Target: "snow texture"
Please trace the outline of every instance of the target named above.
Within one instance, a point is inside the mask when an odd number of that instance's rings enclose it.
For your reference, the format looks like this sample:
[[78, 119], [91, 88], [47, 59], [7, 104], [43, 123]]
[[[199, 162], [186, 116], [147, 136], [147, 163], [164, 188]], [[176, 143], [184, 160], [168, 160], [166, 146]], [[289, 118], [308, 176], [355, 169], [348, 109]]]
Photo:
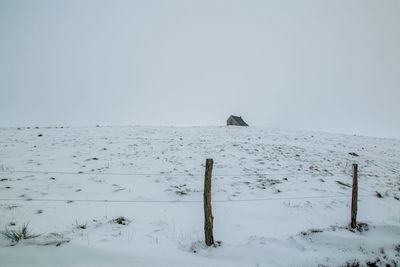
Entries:
[[[20, 229], [26, 223], [31, 234], [41, 236], [14, 242], [0, 236], [0, 266], [319, 266], [344, 266], [358, 263], [362, 266], [369, 264], [399, 266], [400, 257], [400, 140], [311, 132], [301, 132], [251, 127], [131, 127], [46, 128], [0, 128], [0, 228], [3, 232]], [[214, 239], [222, 242], [217, 247], [207, 247], [204, 243], [203, 185], [206, 158], [213, 158], [212, 194], [214, 222]], [[351, 195], [352, 172], [352, 163], [359, 164], [358, 221], [368, 224], [359, 231], [349, 231]]]

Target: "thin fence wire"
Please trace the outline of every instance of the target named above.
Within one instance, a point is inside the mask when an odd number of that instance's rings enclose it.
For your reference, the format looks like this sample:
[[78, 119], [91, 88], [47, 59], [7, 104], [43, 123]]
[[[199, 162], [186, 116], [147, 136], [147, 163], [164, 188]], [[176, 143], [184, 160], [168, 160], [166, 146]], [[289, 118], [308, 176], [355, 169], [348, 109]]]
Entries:
[[[43, 170], [45, 171], [25, 170], [2, 170], [1, 174], [23, 173], [38, 174], [52, 174], [75, 175], [98, 175], [121, 176], [160, 176], [169, 177], [173, 176], [186, 177], [204, 177], [204, 174], [194, 174], [183, 172], [179, 172], [171, 173], [167, 172], [153, 173], [133, 173], [105, 172], [84, 172], [80, 171], [76, 172], [66, 171], [51, 171]], [[49, 202], [86, 202], [109, 203], [202, 203], [202, 200], [135, 200], [113, 199], [40, 199], [28, 198], [24, 199], [20, 198], [0, 198], [0, 201], [26, 201]], [[320, 199], [349, 198], [351, 196], [343, 195], [329, 195], [327, 196], [310, 196], [288, 197], [259, 198], [241, 199], [221, 199], [213, 200], [213, 202], [247, 202], [268, 201], [291, 200]], [[247, 176], [245, 177], [258, 176], [297, 176], [295, 175], [304, 176], [332, 176], [347, 175], [343, 173], [338, 174], [328, 173], [321, 174], [301, 172], [297, 172], [295, 173], [238, 173], [222, 174], [214, 173], [212, 177], [240, 177]], [[376, 174], [359, 172], [359, 176], [374, 176]], [[360, 196], [358, 197], [367, 198], [371, 196]]]
[[[74, 172], [68, 171], [51, 171], [19, 170], [9, 170], [5, 171], [0, 171], [1, 174], [23, 173], [40, 174], [55, 174], [78, 175], [99, 175], [122, 176], [186, 176], [190, 177], [197, 176], [195, 177], [204, 176], [204, 174], [185, 172], [175, 172], [145, 173], [129, 173], [107, 172], [86, 172], [78, 171]], [[239, 173], [219, 174], [217, 172], [212, 174], [213, 176], [224, 177], [252, 176], [294, 176], [298, 175], [305, 176], [334, 176], [347, 175], [342, 173], [330, 173], [332, 172], [324, 173], [319, 173], [299, 172], [277, 173]], [[374, 174], [365, 174], [361, 173], [360, 175], [376, 175]]]
[[[114, 199], [110, 200], [106, 199], [34, 199], [30, 198], [26, 199], [10, 198], [1, 198], [0, 201], [23, 201], [46, 202], [77, 202], [110, 203], [203, 203], [203, 200], [122, 200]], [[341, 195], [333, 195], [331, 196], [312, 196], [290, 197], [268, 198], [244, 199], [228, 199], [223, 200], [221, 199], [213, 200], [211, 201], [217, 203], [236, 202], [253, 202], [270, 201], [293, 200], [319, 199], [334, 199], [347, 198], [351, 199], [351, 196]], [[361, 198], [371, 198], [371, 196], [362, 195]]]

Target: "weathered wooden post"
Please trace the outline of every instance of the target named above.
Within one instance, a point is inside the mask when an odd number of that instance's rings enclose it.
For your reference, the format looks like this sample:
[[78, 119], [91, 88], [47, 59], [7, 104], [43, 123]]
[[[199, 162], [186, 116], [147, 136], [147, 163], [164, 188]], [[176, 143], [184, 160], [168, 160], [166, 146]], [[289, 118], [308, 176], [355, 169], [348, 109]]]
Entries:
[[357, 210], [358, 190], [358, 166], [357, 164], [353, 164], [353, 179], [352, 194], [351, 213], [351, 228], [355, 229], [357, 225], [356, 220], [357, 214]]
[[205, 242], [207, 246], [210, 246], [214, 244], [213, 231], [213, 220], [211, 204], [211, 180], [213, 164], [213, 159], [206, 159], [205, 181], [204, 182], [204, 196], [203, 194], [204, 202], [204, 209], [205, 221], [204, 225], [205, 237]]

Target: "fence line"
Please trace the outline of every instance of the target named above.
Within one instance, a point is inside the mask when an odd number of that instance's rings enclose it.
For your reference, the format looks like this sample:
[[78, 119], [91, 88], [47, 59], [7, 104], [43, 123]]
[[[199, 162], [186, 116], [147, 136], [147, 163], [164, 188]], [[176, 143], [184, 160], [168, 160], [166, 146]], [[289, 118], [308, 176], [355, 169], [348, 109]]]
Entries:
[[[44, 171], [22, 170], [14, 170], [10, 171], [0, 171], [0, 174], [26, 173], [35, 174], [55, 174], [78, 175], [99, 175], [122, 176], [167, 176], [190, 177], [203, 177], [205, 174], [195, 174], [182, 172], [176, 173], [127, 173], [105, 172], [85, 172], [79, 171], [75, 172], [65, 171]], [[338, 176], [349, 175], [345, 173], [333, 173], [329, 172], [321, 173], [298, 172], [296, 173], [240, 173], [220, 174], [216, 173], [212, 175], [215, 177], [230, 177], [249, 176], [247, 177], [256, 176], [294, 176], [298, 175], [305, 176], [319, 176], [323, 177], [332, 176]], [[378, 174], [370, 173], [366, 173], [360, 172], [359, 175], [365, 177], [371, 176], [375, 177]], [[389, 175], [379, 175], [385, 177]]]
[[[0, 173], [4, 174], [21, 173], [44, 174], [69, 174], [74, 175], [78, 174], [83, 175], [99, 175], [122, 176], [188, 176], [192, 177], [195, 176], [199, 176], [203, 177], [205, 174], [195, 174], [182, 172], [176, 173], [167, 173], [169, 172], [161, 173], [130, 173], [96, 172], [85, 172], [79, 171], [75, 172], [65, 171], [45, 171], [23, 170], [11, 170], [7, 171], [0, 171]], [[212, 176], [225, 177], [248, 176], [260, 175], [261, 176], [274, 176], [278, 175], [285, 176], [306, 175], [315, 176], [332, 176], [347, 175], [343, 173], [333, 173], [329, 172], [321, 173], [314, 173], [298, 172], [296, 173], [241, 173], [219, 174], [217, 173]], [[362, 175], [376, 175], [374, 174], [361, 174]]]
[[[85, 202], [118, 203], [203, 203], [203, 200], [121, 200], [115, 199], [117, 200], [99, 199], [35, 199], [29, 198], [25, 199], [15, 198], [1, 198], [0, 201], [24, 201], [31, 202], [29, 201], [44, 202]], [[290, 197], [268, 198], [242, 199], [227, 199], [213, 200], [212, 202], [220, 203], [235, 202], [255, 202], [268, 201], [291, 200], [319, 199], [350, 198], [349, 196], [345, 195], [333, 195], [331, 196], [312, 196]], [[358, 197], [367, 198], [371, 198], [373, 197], [364, 195]]]
[[21, 170], [15, 170], [11, 171], [0, 171], [0, 173], [9, 173], [7, 174], [16, 173], [23, 173], [44, 174], [66, 174], [77, 175], [75, 174], [82, 175], [98, 175], [125, 176], [159, 176], [172, 175], [181, 176], [179, 175], [186, 176], [192, 176], [191, 174], [187, 173], [113, 173], [93, 172], [85, 172], [79, 171], [75, 172], [63, 171], [41, 171]]

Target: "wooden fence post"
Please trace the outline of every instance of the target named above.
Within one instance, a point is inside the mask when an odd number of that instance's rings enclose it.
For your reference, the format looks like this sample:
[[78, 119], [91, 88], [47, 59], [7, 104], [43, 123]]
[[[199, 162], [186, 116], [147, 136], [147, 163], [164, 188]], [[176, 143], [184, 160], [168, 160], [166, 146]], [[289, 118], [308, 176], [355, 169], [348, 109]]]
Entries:
[[351, 213], [351, 228], [355, 229], [357, 225], [356, 220], [357, 214], [357, 210], [358, 190], [358, 166], [357, 164], [353, 164], [353, 179], [352, 194]]
[[213, 159], [206, 159], [205, 181], [204, 182], [204, 196], [203, 194], [204, 202], [204, 209], [205, 221], [204, 225], [205, 237], [205, 242], [207, 246], [210, 246], [214, 244], [213, 231], [213, 220], [211, 204], [211, 180], [213, 164]]

